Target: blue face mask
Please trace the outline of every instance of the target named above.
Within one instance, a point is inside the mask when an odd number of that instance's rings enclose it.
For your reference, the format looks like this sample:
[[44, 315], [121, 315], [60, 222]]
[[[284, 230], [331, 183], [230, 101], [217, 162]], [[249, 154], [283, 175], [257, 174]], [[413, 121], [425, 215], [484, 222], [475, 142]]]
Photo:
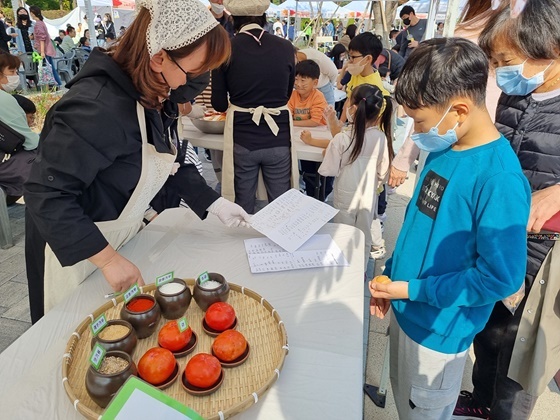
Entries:
[[447, 131], [445, 134], [441, 135], [439, 133], [438, 127], [451, 109], [451, 105], [442, 118], [435, 127], [431, 128], [427, 133], [416, 133], [411, 135], [411, 138], [420, 149], [429, 152], [438, 152], [446, 149], [450, 147], [458, 141], [457, 135], [455, 131], [459, 123], [457, 123], [453, 129]]
[[523, 70], [526, 61], [521, 64], [496, 68], [496, 80], [499, 87], [505, 94], [513, 96], [526, 96], [532, 92], [544, 83], [544, 72], [552, 65], [553, 61], [544, 70], [529, 78], [523, 77]]

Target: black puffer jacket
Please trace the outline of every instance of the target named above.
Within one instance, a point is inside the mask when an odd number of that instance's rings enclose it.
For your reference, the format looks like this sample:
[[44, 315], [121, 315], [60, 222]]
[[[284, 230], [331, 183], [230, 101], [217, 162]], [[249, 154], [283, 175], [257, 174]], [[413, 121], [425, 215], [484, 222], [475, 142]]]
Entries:
[[[542, 101], [535, 101], [531, 95], [525, 96], [510, 96], [502, 94], [499, 101], [496, 117], [496, 125], [498, 129], [510, 142], [521, 163], [522, 168], [530, 183], [532, 191], [538, 191], [556, 184], [560, 183], [560, 96]], [[528, 288], [532, 284], [533, 280], [550, 248], [554, 245], [554, 241], [544, 241], [528, 240], [528, 263], [526, 281]]]

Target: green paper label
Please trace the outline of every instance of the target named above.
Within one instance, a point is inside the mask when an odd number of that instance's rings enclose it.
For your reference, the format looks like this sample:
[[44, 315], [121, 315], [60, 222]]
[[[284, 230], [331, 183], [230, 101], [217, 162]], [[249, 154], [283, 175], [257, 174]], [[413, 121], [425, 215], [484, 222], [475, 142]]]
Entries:
[[128, 289], [124, 294], [124, 298], [125, 304], [129, 303], [133, 298], [140, 294], [140, 290], [138, 284], [136, 283]]
[[209, 275], [207, 271], [205, 271], [198, 277], [199, 281], [199, 284], [202, 284], [210, 280], [210, 279]]
[[179, 330], [180, 334], [181, 333], [187, 330], [189, 326], [188, 321], [187, 322], [186, 317], [183, 316], [182, 318], [178, 319], [177, 323]]
[[94, 368], [95, 370], [99, 370], [106, 353], [106, 350], [98, 343], [97, 342], [93, 348], [90, 358], [90, 363]]
[[156, 287], [160, 288], [159, 287], [170, 282], [174, 279], [174, 271], [167, 273], [156, 278]]
[[102, 314], [90, 324], [90, 328], [93, 336], [97, 336], [101, 330], [102, 330], [107, 326], [107, 322], [106, 318], [104, 314]]

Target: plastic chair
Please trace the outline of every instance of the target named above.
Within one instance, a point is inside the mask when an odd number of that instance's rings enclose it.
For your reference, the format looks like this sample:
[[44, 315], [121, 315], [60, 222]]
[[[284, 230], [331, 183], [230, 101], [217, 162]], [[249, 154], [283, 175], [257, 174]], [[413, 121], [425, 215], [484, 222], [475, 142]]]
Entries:
[[81, 48], [77, 48], [74, 50], [75, 54], [75, 59], [77, 60], [79, 69], [80, 71], [83, 67], [88, 58], [90, 53], [89, 53]]
[[66, 53], [59, 58], [57, 57], [53, 58], [56, 69], [59, 75], [64, 81], [64, 83], [68, 83], [75, 75], [74, 71], [72, 68], [73, 61], [75, 57], [75, 49]]
[[6, 197], [4, 190], [0, 187], [0, 247], [3, 249], [7, 249], [13, 246], [13, 240], [12, 231], [11, 227], [7, 208]]
[[24, 73], [25, 79], [32, 79], [35, 84], [37, 88], [39, 79], [38, 76], [38, 67], [37, 63], [33, 62], [32, 57], [32, 53], [26, 53], [18, 55], [23, 65], [24, 69]]

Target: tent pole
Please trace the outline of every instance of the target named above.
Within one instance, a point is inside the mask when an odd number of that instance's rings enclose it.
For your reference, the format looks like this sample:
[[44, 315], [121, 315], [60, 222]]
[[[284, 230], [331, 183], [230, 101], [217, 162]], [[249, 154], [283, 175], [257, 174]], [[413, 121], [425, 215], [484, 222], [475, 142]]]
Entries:
[[[436, 25], [436, 21], [435, 23], [437, 13], [439, 6], [440, 0], [430, 0], [430, 7], [428, 16], [427, 21], [427, 25], [424, 38], [426, 40], [434, 38], [435, 31]], [[421, 40], [416, 40], [419, 42]]]
[[97, 46], [97, 32], [95, 29], [93, 10], [91, 0], [84, 0], [84, 6], [86, 10], [87, 19], [90, 39], [90, 44], [92, 49]]
[[460, 0], [448, 0], [448, 4], [445, 21], [443, 35], [445, 37], [453, 37], [459, 13]]

